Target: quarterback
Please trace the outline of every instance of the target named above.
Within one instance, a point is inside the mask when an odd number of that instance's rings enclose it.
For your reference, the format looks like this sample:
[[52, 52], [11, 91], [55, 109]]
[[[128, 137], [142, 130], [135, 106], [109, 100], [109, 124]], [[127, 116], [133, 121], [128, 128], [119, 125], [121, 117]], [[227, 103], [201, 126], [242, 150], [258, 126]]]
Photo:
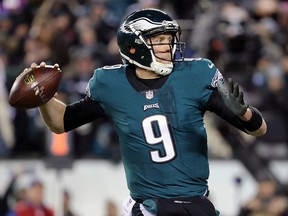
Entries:
[[[156, 9], [145, 9], [134, 12], [125, 18], [117, 33], [118, 45], [123, 64], [96, 68], [88, 84], [86, 97], [72, 104], [65, 104], [54, 97], [47, 103], [38, 108], [48, 128], [55, 133], [63, 133], [104, 116], [111, 118], [119, 136], [121, 152], [128, 186], [130, 194], [123, 206], [127, 216], [170, 216], [214, 216], [220, 214], [208, 199], [209, 189], [207, 182], [209, 175], [209, 169], [207, 153], [207, 138], [203, 118], [206, 111], [212, 112], [242, 131], [253, 136], [260, 136], [265, 134], [267, 129], [266, 123], [261, 114], [257, 109], [245, 103], [243, 93], [239, 88], [238, 84], [229, 79], [225, 79], [213, 63], [209, 59], [195, 58], [187, 59], [183, 57], [184, 43], [180, 41], [181, 29], [177, 22], [164, 12]], [[46, 66], [43, 61], [39, 66]], [[38, 66], [33, 62], [32, 68]], [[57, 63], [53, 67], [60, 67]]]

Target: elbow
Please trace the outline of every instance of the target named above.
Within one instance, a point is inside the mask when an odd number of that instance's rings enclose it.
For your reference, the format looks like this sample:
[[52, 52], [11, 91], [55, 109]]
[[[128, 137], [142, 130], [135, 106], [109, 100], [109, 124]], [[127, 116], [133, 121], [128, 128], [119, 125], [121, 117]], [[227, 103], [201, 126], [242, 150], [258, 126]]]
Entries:
[[264, 119], [263, 120], [262, 124], [259, 130], [260, 134], [260, 136], [262, 136], [266, 134], [267, 130], [267, 125]]
[[60, 130], [54, 130], [53, 132], [57, 134], [61, 134], [65, 132], [66, 131]]
[[61, 122], [61, 118], [57, 119], [57, 118], [53, 120], [55, 121], [46, 121], [45, 123], [47, 128], [52, 132], [57, 134], [61, 134], [66, 132], [64, 128], [64, 125], [62, 121]]
[[262, 128], [264, 129], [260, 129], [255, 132], [252, 133], [253, 136], [257, 137], [264, 136], [266, 134], [267, 130], [267, 128]]
[[262, 131], [262, 135], [265, 135], [267, 131], [267, 125], [265, 123], [265, 126]]
[[66, 132], [65, 131], [64, 128], [60, 127], [49, 127], [48, 125], [48, 129], [52, 132], [57, 134], [61, 134]]

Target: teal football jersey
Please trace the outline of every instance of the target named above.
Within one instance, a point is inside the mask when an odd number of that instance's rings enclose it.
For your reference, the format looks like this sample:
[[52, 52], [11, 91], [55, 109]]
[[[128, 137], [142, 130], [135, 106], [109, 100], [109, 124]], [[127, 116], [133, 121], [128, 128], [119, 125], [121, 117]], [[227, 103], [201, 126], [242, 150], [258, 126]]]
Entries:
[[207, 182], [209, 171], [207, 153], [207, 137], [203, 117], [205, 111], [204, 107], [215, 87], [215, 82], [220, 74], [211, 61], [204, 59], [192, 59], [175, 63], [173, 71], [164, 84], [157, 92], [147, 91], [145, 96], [135, 90], [128, 81], [125, 73], [126, 65], [116, 65], [95, 70], [94, 75], [90, 80], [87, 89], [88, 95], [102, 106], [108, 116], [112, 118], [119, 136], [120, 146], [127, 182], [132, 198], [137, 199], [155, 198], [159, 197], [166, 198], [201, 195], [208, 189]]

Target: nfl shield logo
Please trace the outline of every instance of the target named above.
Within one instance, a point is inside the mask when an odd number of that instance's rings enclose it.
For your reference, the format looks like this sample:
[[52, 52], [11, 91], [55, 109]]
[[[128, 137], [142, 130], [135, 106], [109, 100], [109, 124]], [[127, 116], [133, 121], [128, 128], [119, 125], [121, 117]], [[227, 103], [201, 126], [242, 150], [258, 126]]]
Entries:
[[150, 91], [146, 91], [146, 97], [147, 99], [151, 99], [155, 96], [154, 95], [153, 91], [149, 90]]

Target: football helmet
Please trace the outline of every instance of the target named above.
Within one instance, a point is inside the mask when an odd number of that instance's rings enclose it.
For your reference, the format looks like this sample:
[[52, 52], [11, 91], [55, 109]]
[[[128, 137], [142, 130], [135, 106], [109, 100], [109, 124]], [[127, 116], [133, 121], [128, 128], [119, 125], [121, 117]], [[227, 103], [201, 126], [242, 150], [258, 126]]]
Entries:
[[[173, 69], [173, 61], [183, 60], [183, 51], [186, 43], [180, 42], [181, 29], [177, 22], [164, 12], [157, 9], [152, 9], [142, 9], [131, 14], [126, 17], [117, 32], [117, 40], [121, 56], [124, 63], [129, 63], [148, 70], [152, 71], [157, 74], [163, 76], [170, 74]], [[157, 45], [169, 45], [170, 49], [171, 59], [170, 61], [163, 59], [168, 62], [162, 63], [156, 60], [162, 58], [155, 55], [153, 47], [154, 46], [150, 38], [162, 34], [171, 34], [173, 38], [170, 43], [157, 43]], [[180, 53], [180, 58], [175, 59], [176, 51]]]

